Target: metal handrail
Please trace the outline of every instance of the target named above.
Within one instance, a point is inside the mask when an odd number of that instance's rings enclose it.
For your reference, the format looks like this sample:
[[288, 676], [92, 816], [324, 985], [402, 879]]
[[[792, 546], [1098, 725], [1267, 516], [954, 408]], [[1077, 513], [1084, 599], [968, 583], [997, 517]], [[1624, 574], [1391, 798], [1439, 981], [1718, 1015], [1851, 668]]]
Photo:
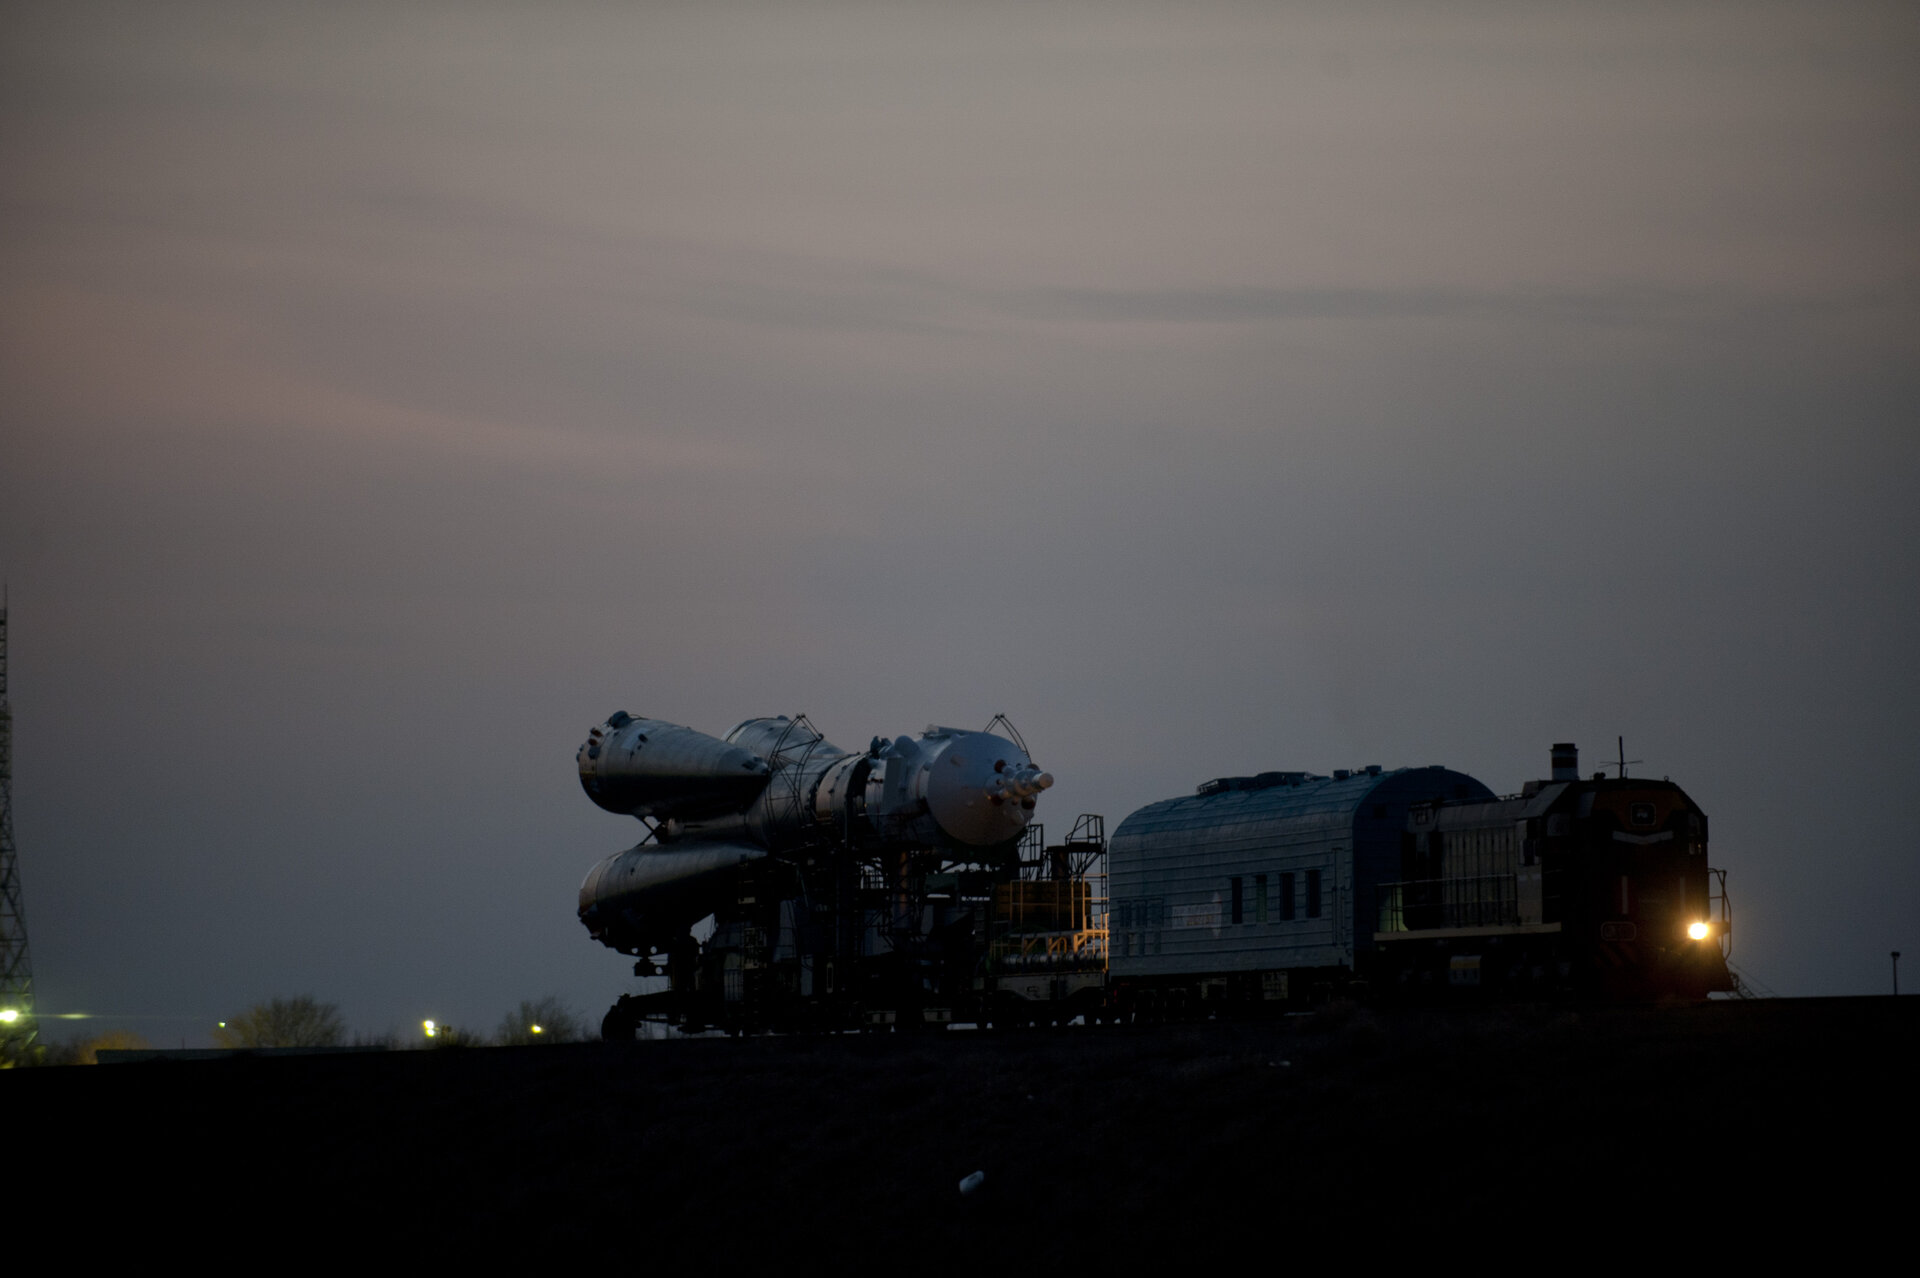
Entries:
[[[1518, 925], [1519, 917], [1517, 885], [1512, 874], [1411, 880], [1380, 884], [1379, 930], [1393, 932], [1414, 931], [1445, 927], [1474, 927]], [[1407, 926], [1406, 915], [1412, 910], [1431, 912], [1439, 920], [1418, 928]]]
[[[1709, 888], [1709, 919], [1719, 925], [1716, 930], [1724, 961], [1731, 962], [1732, 946], [1732, 918], [1731, 905], [1726, 886], [1727, 870], [1708, 867], [1708, 873], [1713, 881]], [[1714, 917], [1713, 906], [1716, 901], [1720, 905], [1718, 917]]]

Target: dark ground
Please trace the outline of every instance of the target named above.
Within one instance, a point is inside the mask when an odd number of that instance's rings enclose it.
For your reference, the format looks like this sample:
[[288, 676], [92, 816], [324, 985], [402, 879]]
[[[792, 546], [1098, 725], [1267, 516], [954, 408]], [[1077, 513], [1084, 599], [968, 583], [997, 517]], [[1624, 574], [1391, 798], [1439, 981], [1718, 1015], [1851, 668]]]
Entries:
[[[0, 1074], [0, 1099], [30, 1219], [46, 1224], [80, 1209], [107, 1253], [182, 1245], [201, 1259], [256, 1264], [259, 1238], [279, 1239], [272, 1261], [428, 1254], [452, 1261], [516, 1257], [650, 1267], [674, 1264], [968, 1268], [1167, 1259], [1201, 1269], [1249, 1245], [1269, 1262], [1337, 1252], [1356, 1264], [1573, 1262], [1635, 1268], [1657, 1256], [1677, 1264], [1813, 1243], [1840, 1260], [1879, 1240], [1912, 1239], [1920, 998], [1861, 998], [1629, 1009], [1340, 1010], [1274, 1023], [907, 1037], [717, 1039], [45, 1068]], [[985, 1185], [964, 1197], [957, 1182], [979, 1169]]]

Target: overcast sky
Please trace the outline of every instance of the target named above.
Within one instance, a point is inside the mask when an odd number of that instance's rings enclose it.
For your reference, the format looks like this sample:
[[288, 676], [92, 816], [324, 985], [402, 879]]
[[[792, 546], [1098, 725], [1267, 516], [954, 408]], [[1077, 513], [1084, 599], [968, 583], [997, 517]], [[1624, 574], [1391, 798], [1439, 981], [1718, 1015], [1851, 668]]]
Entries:
[[1340, 4], [180, 5], [10, 5], [0, 43], [0, 573], [11, 586], [16, 830], [41, 1010], [109, 1014], [158, 1042], [205, 1042], [210, 1021], [270, 996], [312, 991], [369, 1034], [436, 1018], [491, 1029], [518, 1000], [555, 992], [595, 1018], [631, 978], [573, 917], [585, 870], [640, 834], [581, 794], [572, 755], [588, 727], [618, 707], [720, 733], [748, 715], [807, 712], [839, 744], [1008, 713], [1058, 780], [1040, 815], [1059, 834], [1081, 810], [1122, 816], [1222, 773], [1447, 763], [1506, 793], [1546, 771], [1552, 741], [1577, 741], [1589, 772], [1616, 747], [1683, 785], [1713, 819], [1713, 862], [1730, 870], [1738, 966], [1782, 994], [1882, 993], [1892, 948], [1920, 955], [1920, 859], [1907, 799], [1920, 761], [1920, 11], [1909, 5]]

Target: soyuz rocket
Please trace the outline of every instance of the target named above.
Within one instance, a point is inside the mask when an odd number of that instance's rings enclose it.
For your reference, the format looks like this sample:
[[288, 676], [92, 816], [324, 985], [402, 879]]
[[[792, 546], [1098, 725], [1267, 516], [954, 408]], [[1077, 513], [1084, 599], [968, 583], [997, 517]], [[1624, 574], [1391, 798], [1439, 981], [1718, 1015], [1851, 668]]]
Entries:
[[1021, 744], [994, 733], [931, 726], [918, 737], [875, 738], [864, 752], [850, 753], [826, 741], [804, 717], [749, 718], [720, 739], [687, 727], [621, 712], [592, 729], [576, 756], [582, 786], [594, 803], [611, 812], [634, 816], [650, 828], [646, 839], [595, 864], [580, 888], [579, 917], [593, 938], [623, 953], [643, 956], [684, 945], [690, 926], [729, 903], [751, 868], [773, 860], [800, 865], [875, 860], [883, 865], [913, 852], [932, 852], [947, 860], [987, 862], [1013, 854], [1052, 775], [1036, 767]]

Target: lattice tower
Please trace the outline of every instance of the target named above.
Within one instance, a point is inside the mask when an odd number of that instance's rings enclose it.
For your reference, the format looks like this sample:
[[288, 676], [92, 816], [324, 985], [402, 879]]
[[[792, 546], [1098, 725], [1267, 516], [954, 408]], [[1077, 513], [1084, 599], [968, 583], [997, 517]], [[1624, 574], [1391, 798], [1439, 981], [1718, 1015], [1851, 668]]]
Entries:
[[11, 806], [12, 756], [11, 721], [7, 679], [7, 604], [0, 595], [0, 1016], [9, 1011], [19, 1014], [12, 1021], [0, 1019], [0, 1066], [18, 1063], [33, 1047], [37, 1038], [29, 949], [18, 871]]

